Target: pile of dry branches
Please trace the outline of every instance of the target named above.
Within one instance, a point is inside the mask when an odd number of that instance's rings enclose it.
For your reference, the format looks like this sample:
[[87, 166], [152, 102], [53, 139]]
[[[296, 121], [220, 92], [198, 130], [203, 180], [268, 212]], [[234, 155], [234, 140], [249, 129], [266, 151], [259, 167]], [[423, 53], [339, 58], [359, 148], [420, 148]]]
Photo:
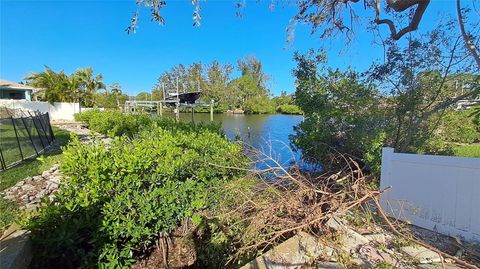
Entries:
[[363, 210], [369, 207], [363, 207], [364, 203], [369, 202], [376, 205], [373, 210], [377, 210], [383, 220], [383, 224], [397, 236], [405, 238], [430, 249], [438, 253], [441, 257], [450, 259], [467, 268], [478, 268], [447, 254], [407, 234], [400, 232], [397, 223], [392, 222], [383, 211], [378, 201], [378, 196], [382, 191], [370, 189], [372, 178], [364, 175], [360, 166], [353, 158], [337, 153], [331, 155], [331, 169], [318, 173], [309, 173], [302, 171], [296, 166], [286, 169], [274, 158], [269, 155], [259, 151], [253, 151], [256, 169], [249, 170], [246, 180], [254, 183], [247, 188], [241, 188], [241, 184], [232, 184], [226, 192], [232, 195], [234, 203], [226, 206], [214, 217], [222, 220], [231, 227], [236, 225], [241, 228], [233, 229], [238, 232], [234, 236], [237, 248], [229, 262], [233, 262], [249, 254], [263, 252], [285, 240], [300, 231], [305, 231], [315, 235], [320, 235], [329, 230], [325, 224], [332, 217], [345, 214], [349, 210], [359, 207]]
[[301, 230], [307, 231], [313, 234], [321, 234], [325, 227], [324, 223], [334, 215], [343, 213], [358, 206], [379, 193], [368, 188], [369, 180], [363, 173], [359, 165], [350, 157], [340, 154], [333, 155], [332, 159], [335, 169], [321, 172], [303, 172], [295, 165], [285, 169], [275, 158], [260, 151], [254, 151], [250, 153], [256, 161], [253, 166], [258, 168], [250, 170], [247, 177], [255, 182], [248, 188], [243, 188], [236, 184], [232, 184], [226, 193], [231, 193], [235, 201], [232, 205], [225, 207], [217, 217], [232, 225], [240, 225], [242, 232], [236, 236], [238, 248], [235, 257], [241, 257], [248, 253], [255, 253], [262, 252], [284, 240]]

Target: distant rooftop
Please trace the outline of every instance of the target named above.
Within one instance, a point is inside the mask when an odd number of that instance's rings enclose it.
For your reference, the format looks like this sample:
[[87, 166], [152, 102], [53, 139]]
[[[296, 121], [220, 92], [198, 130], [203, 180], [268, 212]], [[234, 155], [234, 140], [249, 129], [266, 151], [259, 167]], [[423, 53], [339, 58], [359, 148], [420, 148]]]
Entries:
[[10, 81], [2, 79], [0, 79], [0, 88], [3, 89], [10, 89], [29, 90], [37, 90], [36, 88], [23, 84], [17, 83]]

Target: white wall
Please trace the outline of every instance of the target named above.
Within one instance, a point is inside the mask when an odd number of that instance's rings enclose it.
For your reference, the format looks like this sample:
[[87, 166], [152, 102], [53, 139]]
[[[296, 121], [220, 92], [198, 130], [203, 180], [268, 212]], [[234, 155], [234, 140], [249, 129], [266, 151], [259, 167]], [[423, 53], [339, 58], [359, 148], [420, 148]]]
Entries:
[[3, 106], [10, 108], [20, 109], [33, 111], [48, 112], [51, 120], [74, 120], [73, 115], [79, 112], [79, 103], [71, 103], [55, 102], [51, 104], [47, 102], [32, 101], [20, 100], [0, 100], [0, 107]]
[[470, 241], [480, 241], [480, 158], [470, 158], [447, 156], [438, 156], [396, 153], [390, 148], [383, 148], [382, 155], [381, 190], [391, 186], [380, 198], [383, 209], [392, 217], [406, 221], [410, 221], [412, 224], [444, 234], [454, 236], [460, 236]]

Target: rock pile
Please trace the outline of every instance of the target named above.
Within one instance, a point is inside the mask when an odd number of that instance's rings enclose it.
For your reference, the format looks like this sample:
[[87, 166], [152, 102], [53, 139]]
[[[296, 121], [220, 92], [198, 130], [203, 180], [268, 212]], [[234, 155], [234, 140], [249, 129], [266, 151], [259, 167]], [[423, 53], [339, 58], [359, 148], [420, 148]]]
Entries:
[[19, 205], [20, 210], [26, 209], [28, 210], [33, 209], [41, 204], [43, 198], [47, 196], [49, 200], [54, 200], [54, 195], [57, 191], [60, 185], [62, 179], [62, 175], [58, 169], [58, 165], [53, 165], [50, 169], [45, 171], [40, 175], [25, 178], [13, 186], [5, 190], [0, 193], [5, 199], [15, 202]]

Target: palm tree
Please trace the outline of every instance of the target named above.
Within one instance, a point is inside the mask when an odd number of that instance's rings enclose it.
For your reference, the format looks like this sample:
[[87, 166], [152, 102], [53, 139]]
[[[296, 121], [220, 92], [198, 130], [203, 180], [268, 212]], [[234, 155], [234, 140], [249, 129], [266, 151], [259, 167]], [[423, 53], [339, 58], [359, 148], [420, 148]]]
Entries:
[[45, 71], [37, 73], [32, 73], [24, 78], [27, 80], [27, 84], [40, 89], [41, 99], [50, 102], [65, 102], [72, 101], [72, 94], [71, 90], [70, 83], [68, 76], [62, 71], [58, 73], [54, 72], [49, 66], [45, 66]]
[[80, 95], [78, 96], [80, 97], [79, 101], [87, 106], [94, 106], [94, 101], [93, 97], [96, 92], [100, 89], [105, 89], [106, 85], [102, 82], [103, 78], [102, 74], [98, 74], [94, 76], [92, 67], [88, 67], [86, 68], [81, 68], [76, 71], [72, 76], [79, 82]]

